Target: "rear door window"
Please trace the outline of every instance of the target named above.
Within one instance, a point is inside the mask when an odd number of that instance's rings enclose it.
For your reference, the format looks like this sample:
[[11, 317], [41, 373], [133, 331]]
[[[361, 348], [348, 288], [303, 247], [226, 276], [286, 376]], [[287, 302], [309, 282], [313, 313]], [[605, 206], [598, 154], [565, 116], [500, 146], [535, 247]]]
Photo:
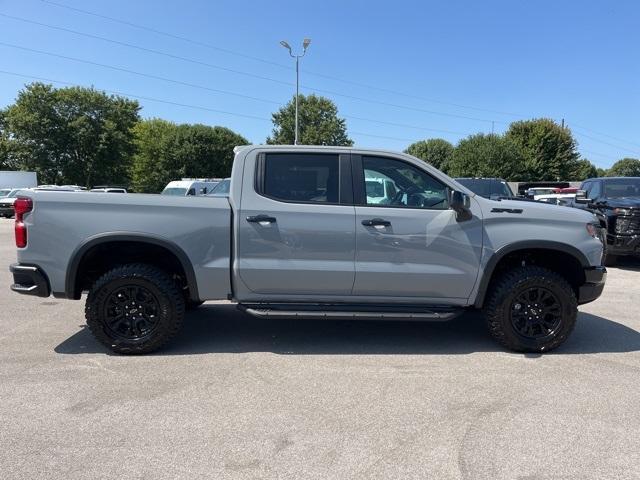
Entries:
[[298, 203], [311, 203], [338, 204], [340, 197], [340, 179], [339, 154], [324, 154], [284, 153], [282, 154], [266, 154], [264, 161], [264, 172], [263, 185], [258, 187], [263, 195], [280, 201]]

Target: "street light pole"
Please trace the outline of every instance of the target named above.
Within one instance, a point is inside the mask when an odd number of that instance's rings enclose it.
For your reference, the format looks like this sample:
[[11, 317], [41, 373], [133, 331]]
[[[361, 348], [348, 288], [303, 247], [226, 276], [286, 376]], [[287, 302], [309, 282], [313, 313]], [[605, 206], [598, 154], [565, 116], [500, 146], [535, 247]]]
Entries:
[[293, 53], [290, 45], [284, 40], [279, 43], [284, 47], [288, 49], [290, 56], [295, 59], [296, 65], [296, 84], [295, 107], [295, 124], [294, 141], [294, 145], [298, 145], [299, 139], [299, 108], [298, 104], [299, 96], [299, 59], [303, 57], [306, 53], [306, 51], [311, 42], [311, 40], [307, 38], [303, 39], [303, 49], [302, 53], [297, 55]]

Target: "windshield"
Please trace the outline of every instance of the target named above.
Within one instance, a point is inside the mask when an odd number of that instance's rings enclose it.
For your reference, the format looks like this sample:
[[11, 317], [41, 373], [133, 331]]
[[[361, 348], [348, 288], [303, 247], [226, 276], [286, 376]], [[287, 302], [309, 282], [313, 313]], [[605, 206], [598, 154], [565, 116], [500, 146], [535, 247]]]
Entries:
[[0, 197], [4, 197], [8, 196], [11, 191], [10, 189], [3, 189], [1, 190], [0, 191]]
[[640, 197], [640, 178], [625, 178], [619, 179], [606, 180], [604, 183], [605, 197], [610, 198]]
[[185, 196], [188, 189], [184, 188], [170, 187], [172, 188], [165, 188], [162, 192], [163, 195], [181, 196]]
[[499, 180], [487, 179], [455, 179], [460, 183], [478, 195], [489, 199], [491, 196], [510, 197], [514, 195], [507, 184]]
[[230, 180], [226, 179], [224, 180], [223, 180], [219, 183], [211, 190], [210, 194], [228, 194], [230, 189]]

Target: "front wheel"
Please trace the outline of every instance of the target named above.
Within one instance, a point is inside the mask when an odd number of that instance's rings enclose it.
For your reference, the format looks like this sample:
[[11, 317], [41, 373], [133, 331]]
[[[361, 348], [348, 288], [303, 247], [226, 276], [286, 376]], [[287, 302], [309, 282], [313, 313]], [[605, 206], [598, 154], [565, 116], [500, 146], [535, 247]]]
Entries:
[[170, 275], [153, 266], [144, 264], [129, 264], [110, 270], [97, 280], [90, 291], [86, 301], [85, 312], [87, 324], [97, 340], [116, 353], [127, 354], [142, 354], [154, 351], [162, 347], [174, 337], [181, 327], [185, 309], [184, 298]]
[[535, 266], [525, 266], [505, 272], [493, 283], [484, 311], [491, 335], [500, 343], [510, 349], [521, 352], [544, 352], [552, 350], [564, 342], [574, 328], [577, 316], [577, 301], [574, 291], [565, 279], [556, 273], [547, 269]]

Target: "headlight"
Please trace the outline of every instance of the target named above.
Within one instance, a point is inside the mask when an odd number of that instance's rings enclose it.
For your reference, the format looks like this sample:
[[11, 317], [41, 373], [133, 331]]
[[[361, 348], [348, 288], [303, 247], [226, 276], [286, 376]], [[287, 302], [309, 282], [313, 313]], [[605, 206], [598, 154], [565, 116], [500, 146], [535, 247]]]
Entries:
[[631, 213], [632, 212], [628, 209], [622, 208], [615, 208], [614, 207], [613, 212], [615, 215], [630, 215]]

